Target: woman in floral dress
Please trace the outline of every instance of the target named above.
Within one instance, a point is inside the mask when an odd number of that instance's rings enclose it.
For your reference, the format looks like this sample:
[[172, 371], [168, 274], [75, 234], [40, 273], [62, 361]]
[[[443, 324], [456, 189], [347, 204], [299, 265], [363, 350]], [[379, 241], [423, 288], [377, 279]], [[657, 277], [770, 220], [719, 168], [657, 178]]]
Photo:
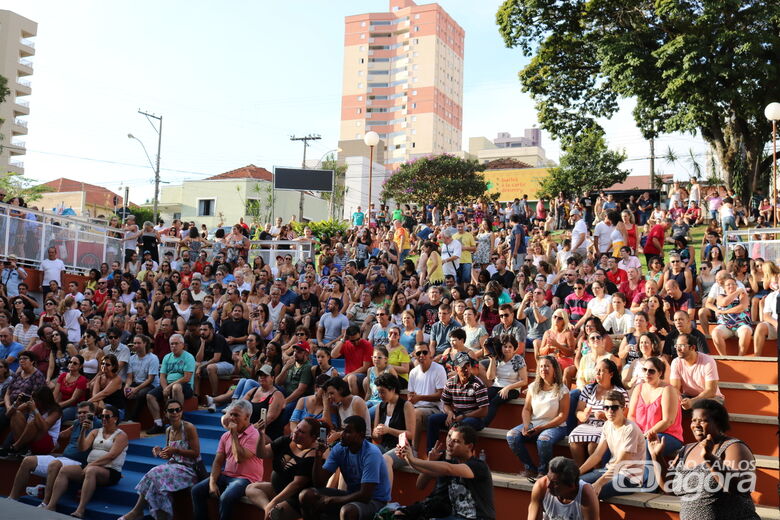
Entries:
[[172, 493], [176, 491], [189, 488], [197, 482], [194, 465], [200, 458], [199, 439], [195, 425], [182, 420], [183, 410], [182, 404], [176, 400], [169, 400], [166, 410], [170, 425], [166, 432], [167, 443], [165, 448], [154, 447], [152, 452], [155, 457], [167, 459], [169, 463], [156, 466], [149, 470], [136, 487], [139, 497], [134, 508], [118, 520], [133, 520], [144, 517], [144, 509], [148, 507], [152, 516], [158, 520], [171, 518], [173, 514]]

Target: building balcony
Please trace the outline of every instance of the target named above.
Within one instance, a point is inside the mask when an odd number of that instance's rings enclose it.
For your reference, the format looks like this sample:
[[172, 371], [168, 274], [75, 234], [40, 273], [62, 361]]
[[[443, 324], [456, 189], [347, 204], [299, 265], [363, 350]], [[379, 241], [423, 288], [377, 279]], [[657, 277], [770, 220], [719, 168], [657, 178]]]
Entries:
[[26, 96], [32, 93], [31, 85], [30, 81], [22, 78], [17, 78], [14, 87], [16, 97], [17, 96]]
[[19, 118], [15, 118], [11, 125], [11, 132], [12, 136], [21, 135], [27, 135], [28, 131], [27, 125], [28, 125], [27, 121], [23, 120]]
[[25, 76], [33, 74], [33, 63], [29, 60], [24, 59], [20, 59], [18, 63], [18, 67], [17, 71], [19, 76]]
[[24, 164], [22, 161], [14, 160], [10, 160], [8, 166], [8, 172], [15, 173], [20, 175], [24, 175]]
[[24, 38], [20, 40], [20, 52], [21, 56], [26, 57], [35, 55], [35, 42], [28, 38]]
[[6, 146], [11, 156], [18, 155], [26, 155], [26, 145], [25, 141], [12, 140], [10, 144]]
[[29, 115], [30, 111], [29, 106], [29, 102], [25, 100], [21, 100], [17, 98], [14, 103], [14, 116], [25, 115]]

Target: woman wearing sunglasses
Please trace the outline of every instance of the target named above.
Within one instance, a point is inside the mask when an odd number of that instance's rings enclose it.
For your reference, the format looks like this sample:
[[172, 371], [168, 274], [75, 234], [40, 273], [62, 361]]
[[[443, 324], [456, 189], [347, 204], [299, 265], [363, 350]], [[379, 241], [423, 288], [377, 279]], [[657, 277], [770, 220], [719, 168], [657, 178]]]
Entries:
[[119, 366], [117, 358], [112, 354], [105, 355], [100, 363], [100, 369], [96, 377], [91, 381], [90, 386], [92, 396], [89, 401], [95, 403], [98, 412], [109, 405], [113, 406], [115, 410], [124, 410], [125, 406], [125, 399], [122, 379], [119, 374]]
[[172, 493], [189, 488], [198, 482], [194, 466], [200, 458], [200, 443], [196, 427], [183, 419], [183, 408], [179, 401], [173, 399], [168, 401], [166, 410], [169, 424], [166, 433], [166, 445], [163, 449], [157, 446], [151, 449], [154, 457], [167, 460], [167, 464], [161, 464], [150, 469], [135, 487], [139, 497], [133, 509], [118, 520], [133, 520], [144, 517], [144, 509], [149, 509], [151, 516], [159, 520], [173, 517], [173, 508]]
[[664, 439], [664, 456], [669, 457], [680, 449], [683, 444], [683, 433], [681, 423], [682, 415], [679, 394], [673, 386], [663, 380], [666, 369], [664, 362], [657, 357], [651, 357], [644, 360], [642, 370], [645, 381], [637, 384], [632, 394], [629, 405], [628, 418], [638, 424], [647, 439], [655, 435], [659, 438]]
[[92, 422], [87, 420], [82, 427], [79, 439], [79, 449], [83, 451], [90, 450], [87, 459], [87, 465], [83, 468], [77, 465], [66, 466], [61, 469], [54, 483], [51, 498], [45, 509], [56, 511], [58, 501], [65, 492], [71, 482], [83, 482], [81, 489], [81, 495], [78, 508], [70, 515], [77, 518], [84, 518], [86, 507], [93, 495], [97, 486], [110, 486], [116, 484], [121, 478], [121, 472], [125, 459], [128, 443], [127, 434], [117, 427], [119, 420], [119, 411], [111, 405], [106, 405], [100, 415], [103, 426], [99, 429], [92, 430]]

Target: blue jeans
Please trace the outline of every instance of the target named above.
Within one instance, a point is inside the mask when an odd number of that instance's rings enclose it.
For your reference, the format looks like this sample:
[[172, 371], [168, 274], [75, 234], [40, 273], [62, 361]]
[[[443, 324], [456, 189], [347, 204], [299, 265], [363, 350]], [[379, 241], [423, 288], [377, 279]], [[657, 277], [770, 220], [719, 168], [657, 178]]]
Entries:
[[733, 230], [737, 230], [735, 219], [735, 217], [731, 216], [727, 216], [729, 217], [723, 217], [722, 220], [722, 227], [724, 232], [729, 229]]
[[470, 284], [472, 277], [472, 263], [461, 263], [458, 268], [458, 282], [462, 284]]
[[[598, 496], [602, 500], [621, 495], [633, 494], [635, 488], [641, 487], [641, 484], [636, 484], [626, 478], [620, 474], [616, 474], [607, 484], [603, 486]], [[606, 472], [606, 469], [600, 468], [591, 471], [585, 474], [580, 476], [580, 480], [593, 484]], [[617, 481], [622, 489], [616, 489], [615, 484]]]
[[576, 411], [580, 396], [581, 392], [579, 389], [574, 389], [570, 391], [570, 407], [569, 412], [566, 423], [567, 429], [567, 433], [570, 433], [578, 424], [578, 420], [576, 416]]
[[520, 396], [519, 391], [515, 389], [510, 390], [507, 400], [499, 396], [500, 387], [490, 386], [492, 387], [488, 387], [488, 396], [490, 400], [488, 409], [488, 413], [483, 420], [485, 427], [489, 426], [492, 421], [495, 417], [500, 406], [509, 400], [516, 399]]
[[[543, 474], [547, 474], [547, 465], [552, 458], [554, 445], [566, 436], [567, 430], [566, 424], [544, 430], [536, 436], [526, 436], [522, 434], [523, 425], [522, 424], [510, 430], [507, 434], [507, 441], [512, 451], [530, 471]], [[539, 466], [534, 464], [526, 447], [526, 443], [536, 442], [539, 459]]]
[[261, 386], [255, 379], [244, 378], [239, 381], [233, 394], [233, 399], [240, 399], [244, 395], [250, 390], [254, 388]]
[[[446, 428], [445, 424], [448, 414], [442, 413], [431, 414], [428, 418], [427, 437], [428, 452], [436, 445], [441, 429]], [[483, 419], [479, 418], [468, 417], [460, 420], [459, 423], [471, 426], [473, 428], [477, 431], [483, 430], [484, 426]]]
[[[223, 474], [218, 477], [217, 484], [221, 494], [219, 500], [219, 520], [229, 520], [232, 514], [233, 506], [242, 499], [245, 493], [245, 488], [251, 483], [248, 479], [228, 477]], [[208, 478], [192, 486], [191, 490], [193, 509], [194, 520], [209, 520], [208, 508], [209, 490], [209, 478]]]

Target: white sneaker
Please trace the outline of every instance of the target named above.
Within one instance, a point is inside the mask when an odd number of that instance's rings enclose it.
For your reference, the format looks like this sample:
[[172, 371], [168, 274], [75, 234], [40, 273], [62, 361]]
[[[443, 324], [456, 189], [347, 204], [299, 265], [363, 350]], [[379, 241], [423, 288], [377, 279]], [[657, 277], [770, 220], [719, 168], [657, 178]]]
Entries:
[[48, 507], [48, 505], [46, 503], [42, 502], [36, 507], [40, 508], [44, 508], [44, 509]]
[[32, 497], [43, 498], [45, 491], [45, 485], [39, 485], [35, 486], [29, 486], [25, 488], [27, 495]]
[[216, 412], [216, 405], [212, 396], [206, 396], [207, 404], [207, 410], [210, 412]]

